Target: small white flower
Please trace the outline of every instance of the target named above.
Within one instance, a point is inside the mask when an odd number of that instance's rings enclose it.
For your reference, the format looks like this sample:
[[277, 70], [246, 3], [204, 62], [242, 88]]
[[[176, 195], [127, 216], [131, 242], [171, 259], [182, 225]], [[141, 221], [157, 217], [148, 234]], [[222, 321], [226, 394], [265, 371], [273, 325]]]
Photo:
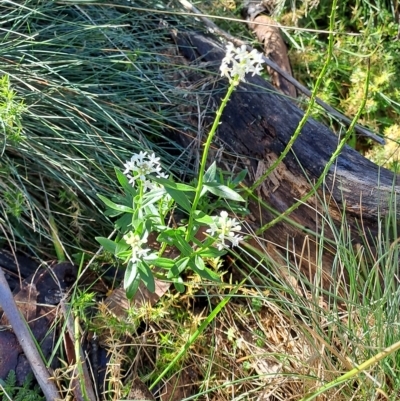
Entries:
[[150, 163], [154, 165], [159, 165], [160, 157], [155, 157], [155, 154], [154, 153], [149, 156], [148, 155], [149, 163]]
[[144, 191], [149, 190], [151, 190], [157, 187], [157, 184], [153, 183], [152, 181], [148, 180], [146, 180], [146, 179], [142, 181], [143, 187], [144, 187]]
[[234, 43], [229, 42], [226, 46], [226, 54], [223, 61], [228, 64], [234, 59], [236, 53], [235, 52], [235, 48], [233, 44]]
[[233, 247], [238, 246], [240, 241], [243, 240], [243, 237], [238, 235], [235, 235], [229, 238], [229, 239], [231, 242]]
[[252, 59], [254, 64], [259, 63], [259, 64], [263, 64], [264, 63], [263, 54], [259, 52], [255, 49], [254, 49], [248, 54], [250, 55]]
[[222, 63], [220, 67], [221, 75], [227, 77], [229, 80], [231, 77], [232, 68], [228, 67], [228, 64], [226, 63]]
[[248, 59], [248, 57], [252, 54], [248, 52], [246, 48], [246, 45], [242, 45], [241, 47], [234, 49], [234, 51], [236, 54], [234, 58], [240, 62], [243, 60]]
[[139, 249], [133, 250], [132, 248], [132, 256], [130, 260], [132, 263], [136, 263], [138, 260], [146, 258], [147, 254], [152, 250], [148, 248], [146, 249]]
[[134, 176], [129, 176], [129, 181], [128, 179], [129, 185], [130, 183], [133, 187], [135, 185], [136, 177]]
[[207, 232], [212, 236], [214, 236], [218, 229], [217, 225], [214, 223], [212, 224], [210, 224], [210, 228], [205, 231]]
[[238, 85], [241, 81], [246, 83], [245, 78], [245, 74], [250, 71], [246, 66], [246, 62], [238, 63], [234, 61], [231, 73], [232, 78], [231, 82], [234, 82], [235, 85]]
[[216, 245], [219, 250], [229, 247], [224, 241], [230, 241], [232, 246], [238, 246], [243, 237], [234, 234], [242, 229], [238, 222], [235, 218], [229, 218], [227, 211], [221, 211], [220, 216], [216, 216], [212, 217], [213, 221], [214, 222], [210, 224], [210, 228], [205, 231], [213, 237], [217, 237]]
[[163, 172], [160, 172], [157, 176], [157, 178], [161, 178], [168, 179], [169, 175]]
[[141, 247], [142, 244], [147, 243], [147, 239], [141, 239], [140, 236], [132, 232], [128, 232], [130, 233], [124, 235], [123, 238], [127, 244], [134, 248], [135, 247]]
[[257, 64], [254, 68], [252, 72], [253, 72], [252, 76], [257, 75], [261, 75], [261, 74], [264, 69], [263, 65], [261, 64]]
[[218, 250], [220, 251], [227, 248], [228, 247], [224, 244], [226, 243], [219, 241], [221, 242], [216, 242], [216, 244], [215, 244]]
[[133, 186], [135, 185], [137, 180], [141, 180], [144, 190], [152, 189], [156, 186], [151, 181], [151, 174], [164, 174], [161, 167], [160, 162], [160, 158], [156, 157], [154, 153], [150, 155], [147, 152], [141, 151], [139, 153], [132, 156], [130, 161], [127, 161], [124, 165], [125, 169], [123, 172], [123, 174], [127, 175], [129, 179], [129, 183]]
[[123, 174], [125, 174], [125, 175], [129, 173], [134, 167], [134, 163], [131, 161], [126, 161], [128, 162], [124, 163], [125, 170], [124, 170]]
[[137, 163], [141, 163], [143, 162], [143, 158], [147, 156], [147, 152], [141, 151], [137, 154], [134, 154], [131, 158], [131, 162]]
[[129, 233], [123, 236], [123, 238], [126, 242], [127, 244], [131, 246], [132, 254], [131, 259], [130, 259], [132, 263], [136, 263], [139, 259], [145, 258], [150, 251], [151, 253], [151, 249], [147, 248], [142, 248], [142, 245], [147, 244], [147, 236], [143, 237], [145, 238], [140, 238], [140, 236], [131, 232], [129, 232]]
[[226, 54], [220, 66], [221, 76], [226, 76], [233, 85], [238, 85], [240, 81], [245, 81], [245, 75], [248, 73], [253, 73], [253, 75], [259, 75], [263, 69], [262, 64], [264, 63], [262, 54], [255, 50], [248, 52], [245, 45], [243, 45], [236, 49], [232, 43], [228, 43], [226, 47]]

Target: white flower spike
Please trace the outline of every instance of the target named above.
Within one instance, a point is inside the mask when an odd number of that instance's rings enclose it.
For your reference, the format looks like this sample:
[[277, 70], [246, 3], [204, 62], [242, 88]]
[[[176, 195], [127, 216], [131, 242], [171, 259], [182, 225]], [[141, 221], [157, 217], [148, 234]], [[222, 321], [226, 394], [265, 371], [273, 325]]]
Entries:
[[130, 161], [128, 161], [124, 164], [125, 170], [122, 172], [129, 178], [129, 182], [133, 187], [139, 179], [142, 183], [145, 190], [149, 190], [153, 189], [156, 185], [151, 182], [151, 175], [154, 174], [160, 177], [166, 178], [167, 176], [162, 171], [160, 163], [160, 158], [156, 157], [154, 153], [150, 155], [147, 152], [141, 151], [139, 153], [132, 156]]
[[226, 54], [220, 66], [221, 76], [227, 77], [232, 84], [237, 85], [242, 81], [245, 82], [245, 74], [250, 73], [253, 75], [260, 75], [263, 69], [262, 63], [264, 63], [262, 54], [255, 50], [248, 52], [245, 44], [236, 49], [232, 43], [228, 43], [226, 47]]
[[235, 233], [241, 230], [241, 226], [239, 225], [236, 219], [228, 217], [228, 213], [225, 211], [221, 211], [220, 216], [216, 216], [212, 217], [214, 222], [209, 226], [211, 227], [205, 231], [213, 237], [216, 236], [217, 238], [216, 245], [219, 250], [229, 247], [225, 242], [226, 241], [231, 242], [232, 246], [239, 246], [239, 241], [243, 240], [243, 237], [239, 235], [235, 235]]

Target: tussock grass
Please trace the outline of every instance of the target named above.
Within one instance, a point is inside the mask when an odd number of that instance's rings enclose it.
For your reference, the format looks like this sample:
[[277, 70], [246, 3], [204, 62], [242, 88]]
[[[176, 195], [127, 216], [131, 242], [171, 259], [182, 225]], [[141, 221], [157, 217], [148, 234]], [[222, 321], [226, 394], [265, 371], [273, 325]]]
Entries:
[[[52, 230], [49, 219], [54, 218], [60, 241], [67, 250], [94, 250], [94, 236], [111, 232], [112, 225], [103, 215], [96, 194], [112, 195], [117, 190], [114, 169], [139, 150], [156, 151], [163, 159], [167, 169], [184, 170], [184, 150], [164, 137], [165, 130], [190, 130], [176, 112], [176, 105], [186, 102], [183, 91], [172, 90], [171, 83], [164, 81], [163, 77], [177, 70], [164, 56], [171, 46], [168, 42], [168, 24], [176, 23], [177, 18], [172, 15], [162, 15], [163, 24], [154, 13], [130, 9], [128, 2], [101, 2], [94, 5], [84, 2], [75, 5], [69, 2], [61, 3], [29, 0], [24, 2], [4, 1], [0, 7], [0, 20], [5, 31], [0, 57], [0, 75], [8, 79], [2, 83], [3, 100], [8, 97], [8, 115], [13, 115], [13, 121], [3, 120], [5, 126], [1, 144], [2, 155], [0, 174], [2, 196], [0, 201], [5, 231], [10, 239], [29, 246], [39, 255], [49, 254]], [[149, 6], [148, 1], [134, 5]], [[179, 156], [172, 158], [171, 149]]]

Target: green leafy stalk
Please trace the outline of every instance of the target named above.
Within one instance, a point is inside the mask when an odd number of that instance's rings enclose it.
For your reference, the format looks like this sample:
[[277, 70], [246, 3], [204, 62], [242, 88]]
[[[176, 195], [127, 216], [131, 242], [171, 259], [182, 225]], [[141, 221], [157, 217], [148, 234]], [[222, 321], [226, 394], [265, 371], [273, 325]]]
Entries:
[[64, 262], [66, 259], [64, 251], [63, 246], [59, 238], [59, 236], [56, 222], [52, 215], [50, 215], [49, 218], [49, 222], [51, 234], [51, 237], [53, 241], [53, 245], [57, 256], [58, 262]]
[[323, 171], [318, 179], [315, 184], [310, 191], [299, 201], [294, 204], [290, 207], [284, 212], [270, 222], [266, 224], [257, 231], [257, 234], [260, 234], [276, 224], [291, 213], [315, 194], [318, 189], [324, 181], [331, 167], [340, 154], [345, 145], [352, 134], [354, 127], [360, 116], [365, 106], [368, 94], [369, 83], [370, 77], [370, 68], [368, 63], [368, 71], [364, 89], [364, 96], [361, 104], [346, 133], [335, 151], [326, 165]]
[[185, 240], [186, 238], [187, 242], [191, 238], [193, 229], [195, 214], [196, 209], [202, 194], [203, 185], [206, 166], [209, 151], [223, 112], [236, 86], [236, 82], [234, 79], [230, 84], [230, 85], [226, 94], [218, 110], [210, 132], [205, 143], [199, 170], [197, 187], [196, 188], [195, 196], [192, 204], [191, 211], [189, 218], [188, 227]]
[[327, 58], [326, 58], [325, 62], [316, 82], [315, 87], [311, 95], [309, 105], [305, 113], [292, 137], [290, 139], [286, 147], [279, 157], [261, 177], [257, 180], [254, 183], [250, 188], [251, 191], [253, 191], [260, 185], [288, 154], [301, 131], [310, 116], [315, 104], [318, 90], [322, 84], [324, 78], [331, 61], [333, 53], [333, 34], [335, 19], [335, 12], [337, 4], [337, 0], [334, 0], [332, 6], [330, 18], [330, 29]]
[[81, 357], [81, 339], [79, 335], [80, 332], [79, 319], [77, 316], [74, 320], [74, 328], [75, 338], [73, 339], [74, 345], [75, 357], [77, 361], [78, 378], [81, 391], [82, 395], [84, 401], [90, 401], [86, 389], [87, 384], [85, 382], [85, 375], [83, 369], [83, 364], [84, 362]]

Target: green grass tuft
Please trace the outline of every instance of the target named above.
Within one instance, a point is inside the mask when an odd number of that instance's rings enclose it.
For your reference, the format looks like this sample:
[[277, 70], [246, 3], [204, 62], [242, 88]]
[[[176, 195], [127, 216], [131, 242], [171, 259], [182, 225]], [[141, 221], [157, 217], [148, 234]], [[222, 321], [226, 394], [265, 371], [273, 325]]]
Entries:
[[[69, 252], [96, 249], [93, 237], [108, 234], [113, 226], [102, 213], [102, 206], [96, 197], [97, 193], [110, 196], [117, 191], [114, 169], [139, 150], [154, 151], [161, 156], [166, 169], [183, 170], [184, 157], [172, 158], [169, 150], [181, 156], [185, 152], [165, 137], [165, 131], [191, 129], [182, 123], [182, 118], [176, 112], [176, 105], [186, 102], [183, 91], [171, 90], [171, 83], [162, 78], [176, 73], [176, 68], [167, 57], [173, 48], [169, 40], [169, 24], [175, 24], [178, 18], [173, 15], [163, 15], [164, 26], [153, 13], [132, 9], [127, 2], [102, 3], [94, 5], [84, 2], [74, 5], [68, 2], [62, 3], [29, 0], [22, 3], [1, 2], [0, 21], [6, 31], [0, 54], [0, 113], [4, 134], [0, 142], [2, 153], [0, 168], [1, 197], [0, 204], [8, 239], [30, 247], [40, 256], [52, 253], [52, 234], [56, 226], [60, 241]], [[143, 2], [142, 7], [151, 5], [147, 2]]]

